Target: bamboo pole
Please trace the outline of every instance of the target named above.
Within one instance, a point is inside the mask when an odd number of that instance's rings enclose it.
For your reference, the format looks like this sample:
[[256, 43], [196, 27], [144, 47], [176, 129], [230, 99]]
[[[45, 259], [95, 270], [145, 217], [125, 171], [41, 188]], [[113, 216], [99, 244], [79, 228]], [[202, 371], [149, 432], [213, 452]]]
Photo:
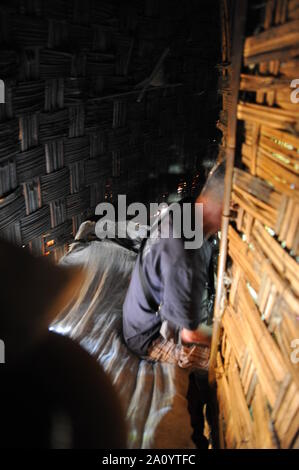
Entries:
[[236, 2], [234, 14], [233, 40], [232, 51], [232, 75], [231, 86], [233, 93], [228, 121], [228, 130], [226, 156], [225, 187], [221, 232], [220, 253], [219, 257], [217, 279], [217, 286], [215, 302], [213, 331], [210, 362], [209, 377], [209, 381], [211, 385], [215, 385], [216, 380], [215, 369], [220, 333], [221, 318], [222, 314], [221, 309], [221, 302], [223, 290], [224, 273], [226, 265], [228, 232], [230, 209], [230, 201], [236, 142], [237, 112], [238, 97], [243, 46], [243, 39], [246, 21], [247, 5], [247, 0], [240, 2]]

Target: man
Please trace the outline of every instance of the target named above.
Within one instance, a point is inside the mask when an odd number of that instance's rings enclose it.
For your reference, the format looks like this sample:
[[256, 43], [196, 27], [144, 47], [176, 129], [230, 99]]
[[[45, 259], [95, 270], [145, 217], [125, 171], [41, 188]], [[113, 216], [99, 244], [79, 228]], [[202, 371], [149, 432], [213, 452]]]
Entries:
[[[225, 164], [221, 163], [215, 166], [210, 173], [203, 189], [193, 205], [193, 217], [202, 206], [203, 212], [202, 224], [194, 229], [203, 231], [203, 242], [199, 249], [187, 249], [184, 237], [176, 238], [173, 231], [169, 230], [170, 236], [166, 238], [161, 237], [149, 238], [140, 252], [132, 276], [123, 309], [123, 328], [124, 338], [128, 347], [137, 355], [157, 361], [176, 363], [181, 367], [195, 369], [208, 369], [210, 336], [202, 326], [208, 320], [207, 310], [205, 306], [207, 302], [207, 288], [213, 291], [212, 246], [208, 239], [220, 229], [223, 200]], [[174, 224], [169, 217], [169, 224], [172, 229]]]

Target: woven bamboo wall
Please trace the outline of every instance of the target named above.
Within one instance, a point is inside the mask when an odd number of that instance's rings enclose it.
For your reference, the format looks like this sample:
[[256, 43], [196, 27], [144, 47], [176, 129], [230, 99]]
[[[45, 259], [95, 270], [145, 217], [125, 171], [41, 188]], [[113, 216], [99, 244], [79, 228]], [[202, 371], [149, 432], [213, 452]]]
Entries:
[[[292, 103], [290, 83], [299, 76], [299, 0], [294, 0], [266, 1], [263, 26], [256, 35], [245, 38], [238, 110], [239, 130], [242, 141], [240, 153], [242, 164], [234, 173], [232, 201], [238, 205], [238, 214], [236, 222], [232, 222], [229, 231], [228, 253], [232, 261], [227, 299], [222, 319], [222, 336], [217, 359], [217, 390], [219, 402], [221, 446], [231, 448], [280, 448], [299, 447], [298, 431], [299, 427], [299, 268], [298, 264], [299, 248], [299, 103]], [[224, 106], [227, 104], [225, 93], [230, 94], [229, 85], [224, 90]]]
[[[36, 254], [49, 254], [59, 258], [81, 222], [94, 213], [95, 205], [104, 200], [114, 200], [118, 193], [128, 194], [131, 200], [138, 200], [150, 173], [156, 175], [167, 171], [171, 163], [183, 163], [185, 168], [194, 169], [200, 152], [204, 152], [215, 123], [210, 109], [217, 111], [217, 73], [215, 69], [218, 51], [216, 37], [218, 24], [211, 27], [209, 19], [216, 2], [203, 2], [205, 7], [196, 6], [196, 29], [184, 16], [188, 2], [175, 6], [168, 0], [115, 1], [77, 0], [10, 0], [0, 2], [0, 78], [5, 84], [6, 104], [0, 104], [0, 236], [30, 248]], [[149, 77], [161, 55], [170, 46], [170, 51], [164, 61], [162, 71], [143, 96], [141, 102], [137, 102], [141, 89], [135, 87]]]

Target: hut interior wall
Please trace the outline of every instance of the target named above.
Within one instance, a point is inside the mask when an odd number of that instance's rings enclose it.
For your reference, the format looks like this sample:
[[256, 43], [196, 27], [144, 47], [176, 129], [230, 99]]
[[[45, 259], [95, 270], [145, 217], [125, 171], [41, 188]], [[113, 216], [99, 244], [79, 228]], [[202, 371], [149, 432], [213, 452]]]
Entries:
[[[298, 361], [299, 343], [299, 266], [299, 102], [291, 97], [296, 95], [290, 83], [299, 77], [299, 0], [269, 0], [259, 7], [261, 23], [252, 28], [248, 23], [243, 52], [243, 67], [240, 79], [239, 101], [237, 114], [239, 146], [237, 150], [232, 193], [232, 202], [238, 206], [237, 218], [231, 221], [228, 239], [228, 254], [232, 263], [227, 271], [228, 275], [223, 299], [222, 332], [218, 350], [216, 373], [219, 414], [220, 442], [223, 448], [280, 448], [299, 447], [299, 365]], [[230, 2], [223, 0], [222, 9], [224, 44], [222, 74], [223, 109], [219, 122], [223, 135], [221, 157], [225, 155], [227, 118], [232, 91], [229, 85], [232, 72], [229, 67], [231, 40], [231, 23], [227, 14]], [[252, 13], [254, 6], [254, 2], [248, 2]]]
[[[29, 248], [36, 254], [48, 254], [59, 260], [82, 221], [93, 215], [96, 204], [103, 201], [115, 201], [117, 194], [127, 194], [131, 201], [153, 196], [149, 177], [167, 173], [171, 165], [182, 165], [185, 171], [194, 171], [213, 141], [217, 116], [217, 71], [215, 67], [219, 53], [218, 28], [217, 11], [217, 1], [179, 2], [149, 0], [131, 1], [61, 0], [57, 1], [37, 0], [1, 0], [0, 5], [0, 78], [5, 86], [5, 104], [0, 104], [0, 236]], [[162, 66], [151, 76], [161, 57]], [[146, 93], [140, 93], [146, 85]]]

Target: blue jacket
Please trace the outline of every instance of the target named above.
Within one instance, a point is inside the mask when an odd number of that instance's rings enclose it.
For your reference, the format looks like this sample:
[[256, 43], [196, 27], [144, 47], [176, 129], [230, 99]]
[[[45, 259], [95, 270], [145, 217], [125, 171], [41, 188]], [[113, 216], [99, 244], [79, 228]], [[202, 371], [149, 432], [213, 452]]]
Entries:
[[[184, 244], [184, 238], [174, 238], [170, 229], [170, 238], [164, 238], [148, 239], [144, 249], [138, 256], [132, 275], [130, 284], [123, 307], [123, 330], [124, 338], [129, 348], [138, 355], [146, 355], [149, 346], [154, 339], [158, 337], [163, 319], [169, 321], [173, 326], [195, 330], [199, 325], [207, 320], [207, 309], [203, 307], [206, 302], [207, 288], [213, 289], [213, 276], [211, 268], [213, 247], [205, 238], [202, 245], [199, 249], [185, 249]], [[150, 308], [140, 281], [139, 264], [142, 255], [142, 270], [150, 292], [157, 305], [162, 305], [158, 314]]]

